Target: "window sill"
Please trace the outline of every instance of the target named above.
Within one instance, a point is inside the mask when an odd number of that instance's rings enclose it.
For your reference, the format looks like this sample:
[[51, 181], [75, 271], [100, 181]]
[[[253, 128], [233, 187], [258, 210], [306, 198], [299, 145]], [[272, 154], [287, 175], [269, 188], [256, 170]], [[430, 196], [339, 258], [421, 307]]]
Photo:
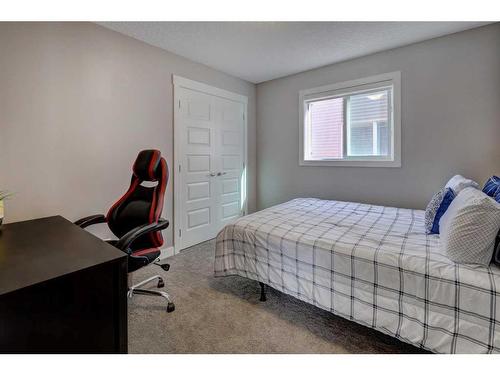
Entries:
[[299, 163], [300, 166], [305, 166], [338, 167], [358, 167], [399, 168], [401, 167], [401, 160], [300, 160]]

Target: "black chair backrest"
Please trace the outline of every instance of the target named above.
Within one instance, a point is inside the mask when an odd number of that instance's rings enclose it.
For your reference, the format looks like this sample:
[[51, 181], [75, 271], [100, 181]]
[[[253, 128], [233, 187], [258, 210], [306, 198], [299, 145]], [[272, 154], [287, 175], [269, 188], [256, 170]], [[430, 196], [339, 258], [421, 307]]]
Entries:
[[[127, 191], [109, 210], [107, 214], [107, 222], [111, 231], [119, 238], [131, 230], [145, 224], [149, 224], [157, 222], [160, 217], [163, 208], [164, 196], [168, 178], [168, 170], [166, 162], [159, 150], [144, 150], [139, 153], [133, 166], [133, 173], [130, 186]], [[132, 250], [159, 247], [163, 244], [163, 238], [160, 230], [143, 236], [137, 240], [132, 245]], [[140, 185], [145, 181], [158, 182], [156, 186], [150, 187]]]

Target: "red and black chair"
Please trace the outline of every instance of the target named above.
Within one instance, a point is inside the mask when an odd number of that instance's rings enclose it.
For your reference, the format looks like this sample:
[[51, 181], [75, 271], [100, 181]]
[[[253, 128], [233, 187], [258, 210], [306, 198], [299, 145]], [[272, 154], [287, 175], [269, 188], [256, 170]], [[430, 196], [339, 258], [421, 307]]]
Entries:
[[[163, 238], [161, 232], [169, 226], [169, 222], [160, 217], [163, 208], [164, 196], [168, 178], [168, 167], [159, 150], [144, 150], [139, 153], [133, 166], [133, 173], [130, 186], [127, 191], [109, 210], [106, 216], [102, 215], [94, 215], [83, 218], [74, 223], [82, 228], [99, 223], [106, 223], [118, 240], [106, 241], [128, 254], [128, 274], [151, 263], [158, 265], [168, 272], [170, 266], [160, 260], [160, 248], [163, 244]], [[175, 307], [168, 294], [163, 291], [141, 289], [140, 287], [153, 281], [158, 281], [157, 288], [164, 288], [164, 281], [158, 274], [137, 284], [130, 286], [128, 294], [130, 298], [135, 294], [162, 296], [167, 300], [167, 312], [174, 311]], [[149, 187], [142, 184], [146, 182], [158, 182], [155, 186]]]

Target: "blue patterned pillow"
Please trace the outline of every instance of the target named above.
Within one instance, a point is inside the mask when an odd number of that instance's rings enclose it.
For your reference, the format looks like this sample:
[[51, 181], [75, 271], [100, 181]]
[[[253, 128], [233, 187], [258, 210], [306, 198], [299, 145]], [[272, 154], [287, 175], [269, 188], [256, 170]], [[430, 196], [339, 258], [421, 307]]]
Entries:
[[488, 179], [483, 188], [482, 191], [489, 196], [493, 198], [499, 203], [500, 203], [500, 177], [496, 176], [493, 176]]
[[433, 196], [427, 207], [425, 211], [425, 229], [428, 234], [439, 234], [439, 221], [448, 208], [455, 196], [453, 189], [449, 188], [444, 188]]

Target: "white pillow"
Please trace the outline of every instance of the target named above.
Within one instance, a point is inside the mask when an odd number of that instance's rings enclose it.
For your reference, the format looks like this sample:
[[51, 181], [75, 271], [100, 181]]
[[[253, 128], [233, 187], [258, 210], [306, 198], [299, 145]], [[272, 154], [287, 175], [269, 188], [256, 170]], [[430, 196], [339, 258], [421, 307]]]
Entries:
[[451, 203], [444, 215], [441, 218], [439, 223], [440, 235], [440, 242], [441, 246], [448, 258], [458, 263], [466, 263], [488, 265], [492, 258], [496, 236], [500, 228], [500, 204], [478, 189], [471, 187], [466, 187], [461, 191]]
[[460, 175], [455, 175], [446, 183], [445, 188], [452, 188], [456, 195], [457, 194], [462, 190], [467, 187], [473, 187], [477, 189], [479, 188], [479, 184], [476, 182], [472, 180], [466, 178]]

